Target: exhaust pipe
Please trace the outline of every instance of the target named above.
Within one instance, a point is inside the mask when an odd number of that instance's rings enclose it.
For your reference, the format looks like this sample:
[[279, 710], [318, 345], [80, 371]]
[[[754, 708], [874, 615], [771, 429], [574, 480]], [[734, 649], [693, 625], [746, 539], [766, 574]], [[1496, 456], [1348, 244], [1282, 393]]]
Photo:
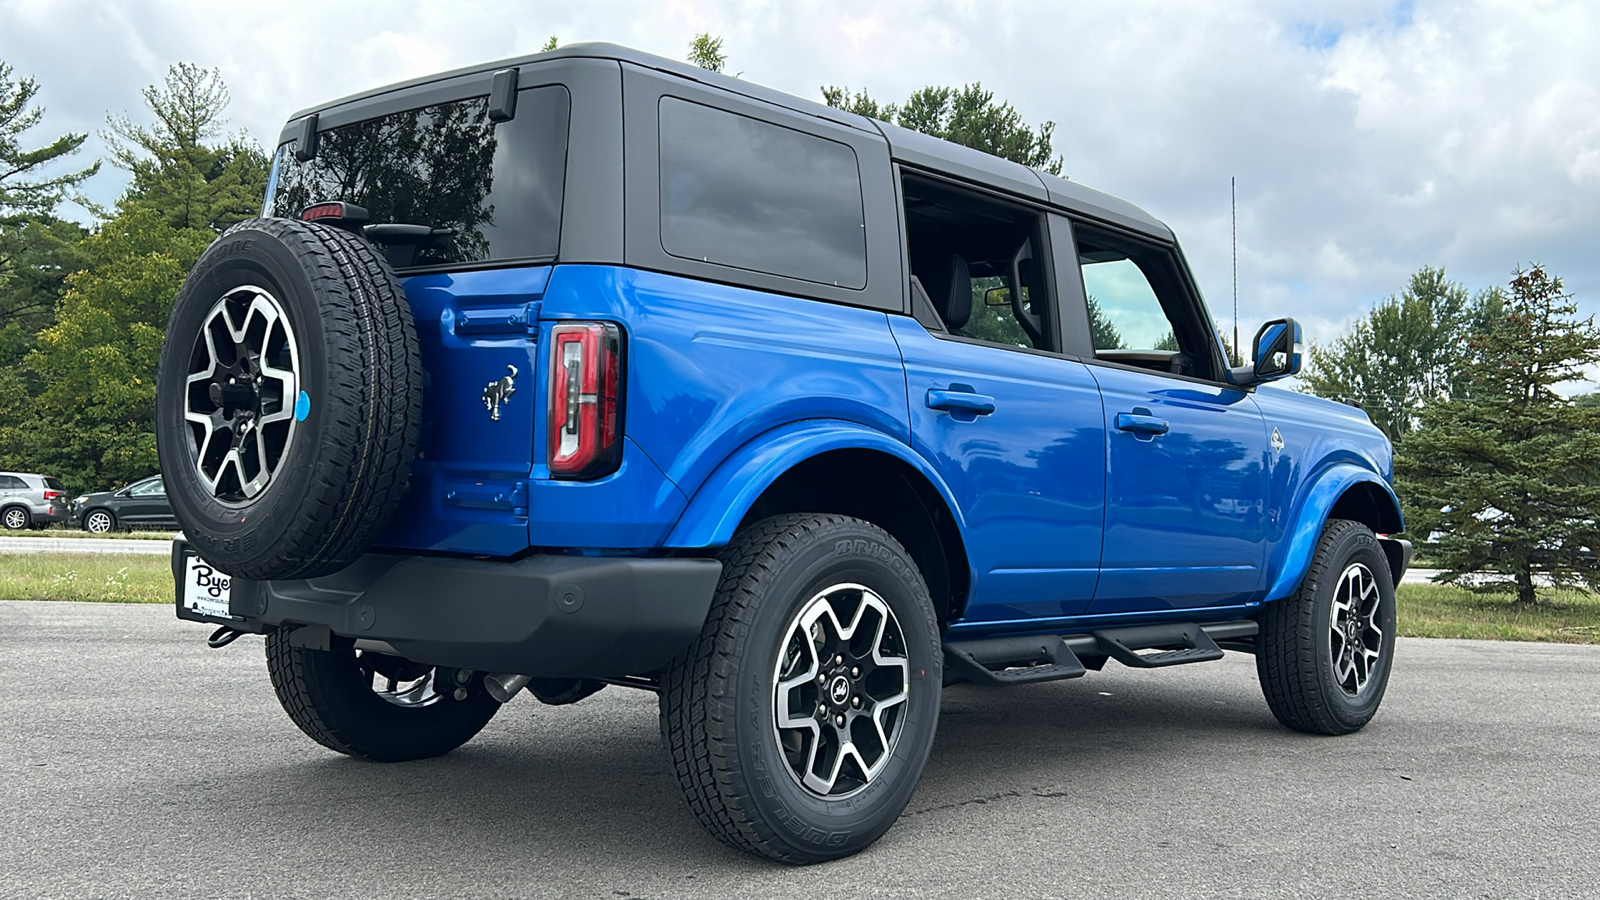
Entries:
[[505, 673], [485, 676], [483, 682], [484, 687], [491, 697], [501, 704], [506, 703], [527, 686], [532, 679], [532, 676]]

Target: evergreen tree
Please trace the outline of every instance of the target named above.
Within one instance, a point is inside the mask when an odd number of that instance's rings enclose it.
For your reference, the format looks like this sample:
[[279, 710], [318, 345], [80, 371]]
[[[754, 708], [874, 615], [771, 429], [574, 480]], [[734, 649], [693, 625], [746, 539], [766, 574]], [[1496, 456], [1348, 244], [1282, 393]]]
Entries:
[[164, 221], [176, 229], [207, 228], [216, 233], [241, 220], [259, 215], [271, 165], [262, 150], [242, 133], [221, 141], [229, 95], [217, 69], [207, 70], [182, 61], [170, 67], [162, 89], [152, 84], [142, 94], [156, 121], [152, 128], [135, 123], [126, 115], [107, 117], [111, 131], [104, 136], [110, 145], [112, 162], [134, 174], [131, 186], [118, 205], [122, 211], [138, 206], [158, 211]]
[[1474, 361], [1470, 382], [1460, 397], [1431, 403], [1421, 411], [1420, 427], [1403, 442], [1396, 461], [1397, 489], [1407, 504], [1411, 533], [1436, 539], [1427, 550], [1446, 569], [1445, 580], [1484, 591], [1513, 590], [1519, 604], [1537, 602], [1536, 573], [1546, 574], [1556, 586], [1600, 587], [1600, 469], [1600, 409], [1563, 399], [1553, 387], [1582, 378], [1585, 368], [1600, 362], [1600, 334], [1592, 318], [1577, 319], [1577, 307], [1558, 279], [1539, 266], [1517, 271], [1498, 317], [1469, 342]]
[[1398, 444], [1416, 427], [1421, 410], [1432, 401], [1462, 397], [1469, 387], [1475, 352], [1469, 336], [1484, 333], [1498, 316], [1504, 293], [1495, 287], [1470, 298], [1467, 288], [1448, 279], [1443, 269], [1425, 267], [1413, 275], [1402, 293], [1385, 298], [1351, 332], [1327, 346], [1312, 345], [1308, 369], [1301, 376], [1309, 393], [1362, 407], [1380, 429]]

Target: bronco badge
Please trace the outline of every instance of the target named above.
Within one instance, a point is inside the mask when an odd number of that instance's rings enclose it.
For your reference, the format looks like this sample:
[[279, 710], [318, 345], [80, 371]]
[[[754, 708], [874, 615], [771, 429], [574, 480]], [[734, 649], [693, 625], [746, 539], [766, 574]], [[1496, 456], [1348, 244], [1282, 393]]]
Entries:
[[508, 404], [510, 397], [515, 393], [514, 380], [519, 370], [513, 365], [507, 365], [508, 374], [496, 381], [489, 382], [483, 392], [482, 399], [485, 407], [490, 413], [491, 420], [497, 422], [500, 418], [500, 408], [502, 404]]

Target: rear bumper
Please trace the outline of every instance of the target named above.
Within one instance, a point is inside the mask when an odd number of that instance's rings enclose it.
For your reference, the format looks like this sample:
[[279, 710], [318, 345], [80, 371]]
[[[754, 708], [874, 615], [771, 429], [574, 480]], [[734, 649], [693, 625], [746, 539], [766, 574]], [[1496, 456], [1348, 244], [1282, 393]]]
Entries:
[[[263, 582], [233, 579], [227, 619], [200, 615], [178, 604], [178, 618], [228, 625], [240, 631], [264, 632], [287, 626], [318, 626], [340, 636], [386, 642], [407, 659], [430, 664], [547, 677], [616, 677], [645, 674], [663, 667], [700, 633], [722, 569], [717, 560], [535, 555], [512, 562], [369, 554], [338, 573], [318, 579]], [[189, 545], [180, 538], [173, 543], [172, 561], [175, 583], [180, 584]]]

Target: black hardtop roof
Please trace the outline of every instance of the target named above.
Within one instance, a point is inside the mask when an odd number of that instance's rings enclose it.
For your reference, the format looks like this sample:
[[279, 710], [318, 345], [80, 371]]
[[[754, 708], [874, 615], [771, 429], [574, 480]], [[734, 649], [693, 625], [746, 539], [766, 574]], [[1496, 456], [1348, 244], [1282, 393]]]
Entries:
[[1065, 207], [1113, 224], [1171, 241], [1174, 235], [1164, 224], [1135, 205], [1068, 180], [952, 142], [845, 111], [693, 65], [610, 43], [587, 42], [565, 45], [550, 51], [477, 64], [383, 86], [297, 111], [289, 121], [332, 108], [371, 100], [393, 92], [463, 76], [485, 74], [530, 63], [566, 59], [601, 59], [625, 62], [749, 97], [804, 114], [816, 116], [858, 130], [879, 133], [887, 140], [892, 158], [912, 167], [949, 175], [1045, 203]]

